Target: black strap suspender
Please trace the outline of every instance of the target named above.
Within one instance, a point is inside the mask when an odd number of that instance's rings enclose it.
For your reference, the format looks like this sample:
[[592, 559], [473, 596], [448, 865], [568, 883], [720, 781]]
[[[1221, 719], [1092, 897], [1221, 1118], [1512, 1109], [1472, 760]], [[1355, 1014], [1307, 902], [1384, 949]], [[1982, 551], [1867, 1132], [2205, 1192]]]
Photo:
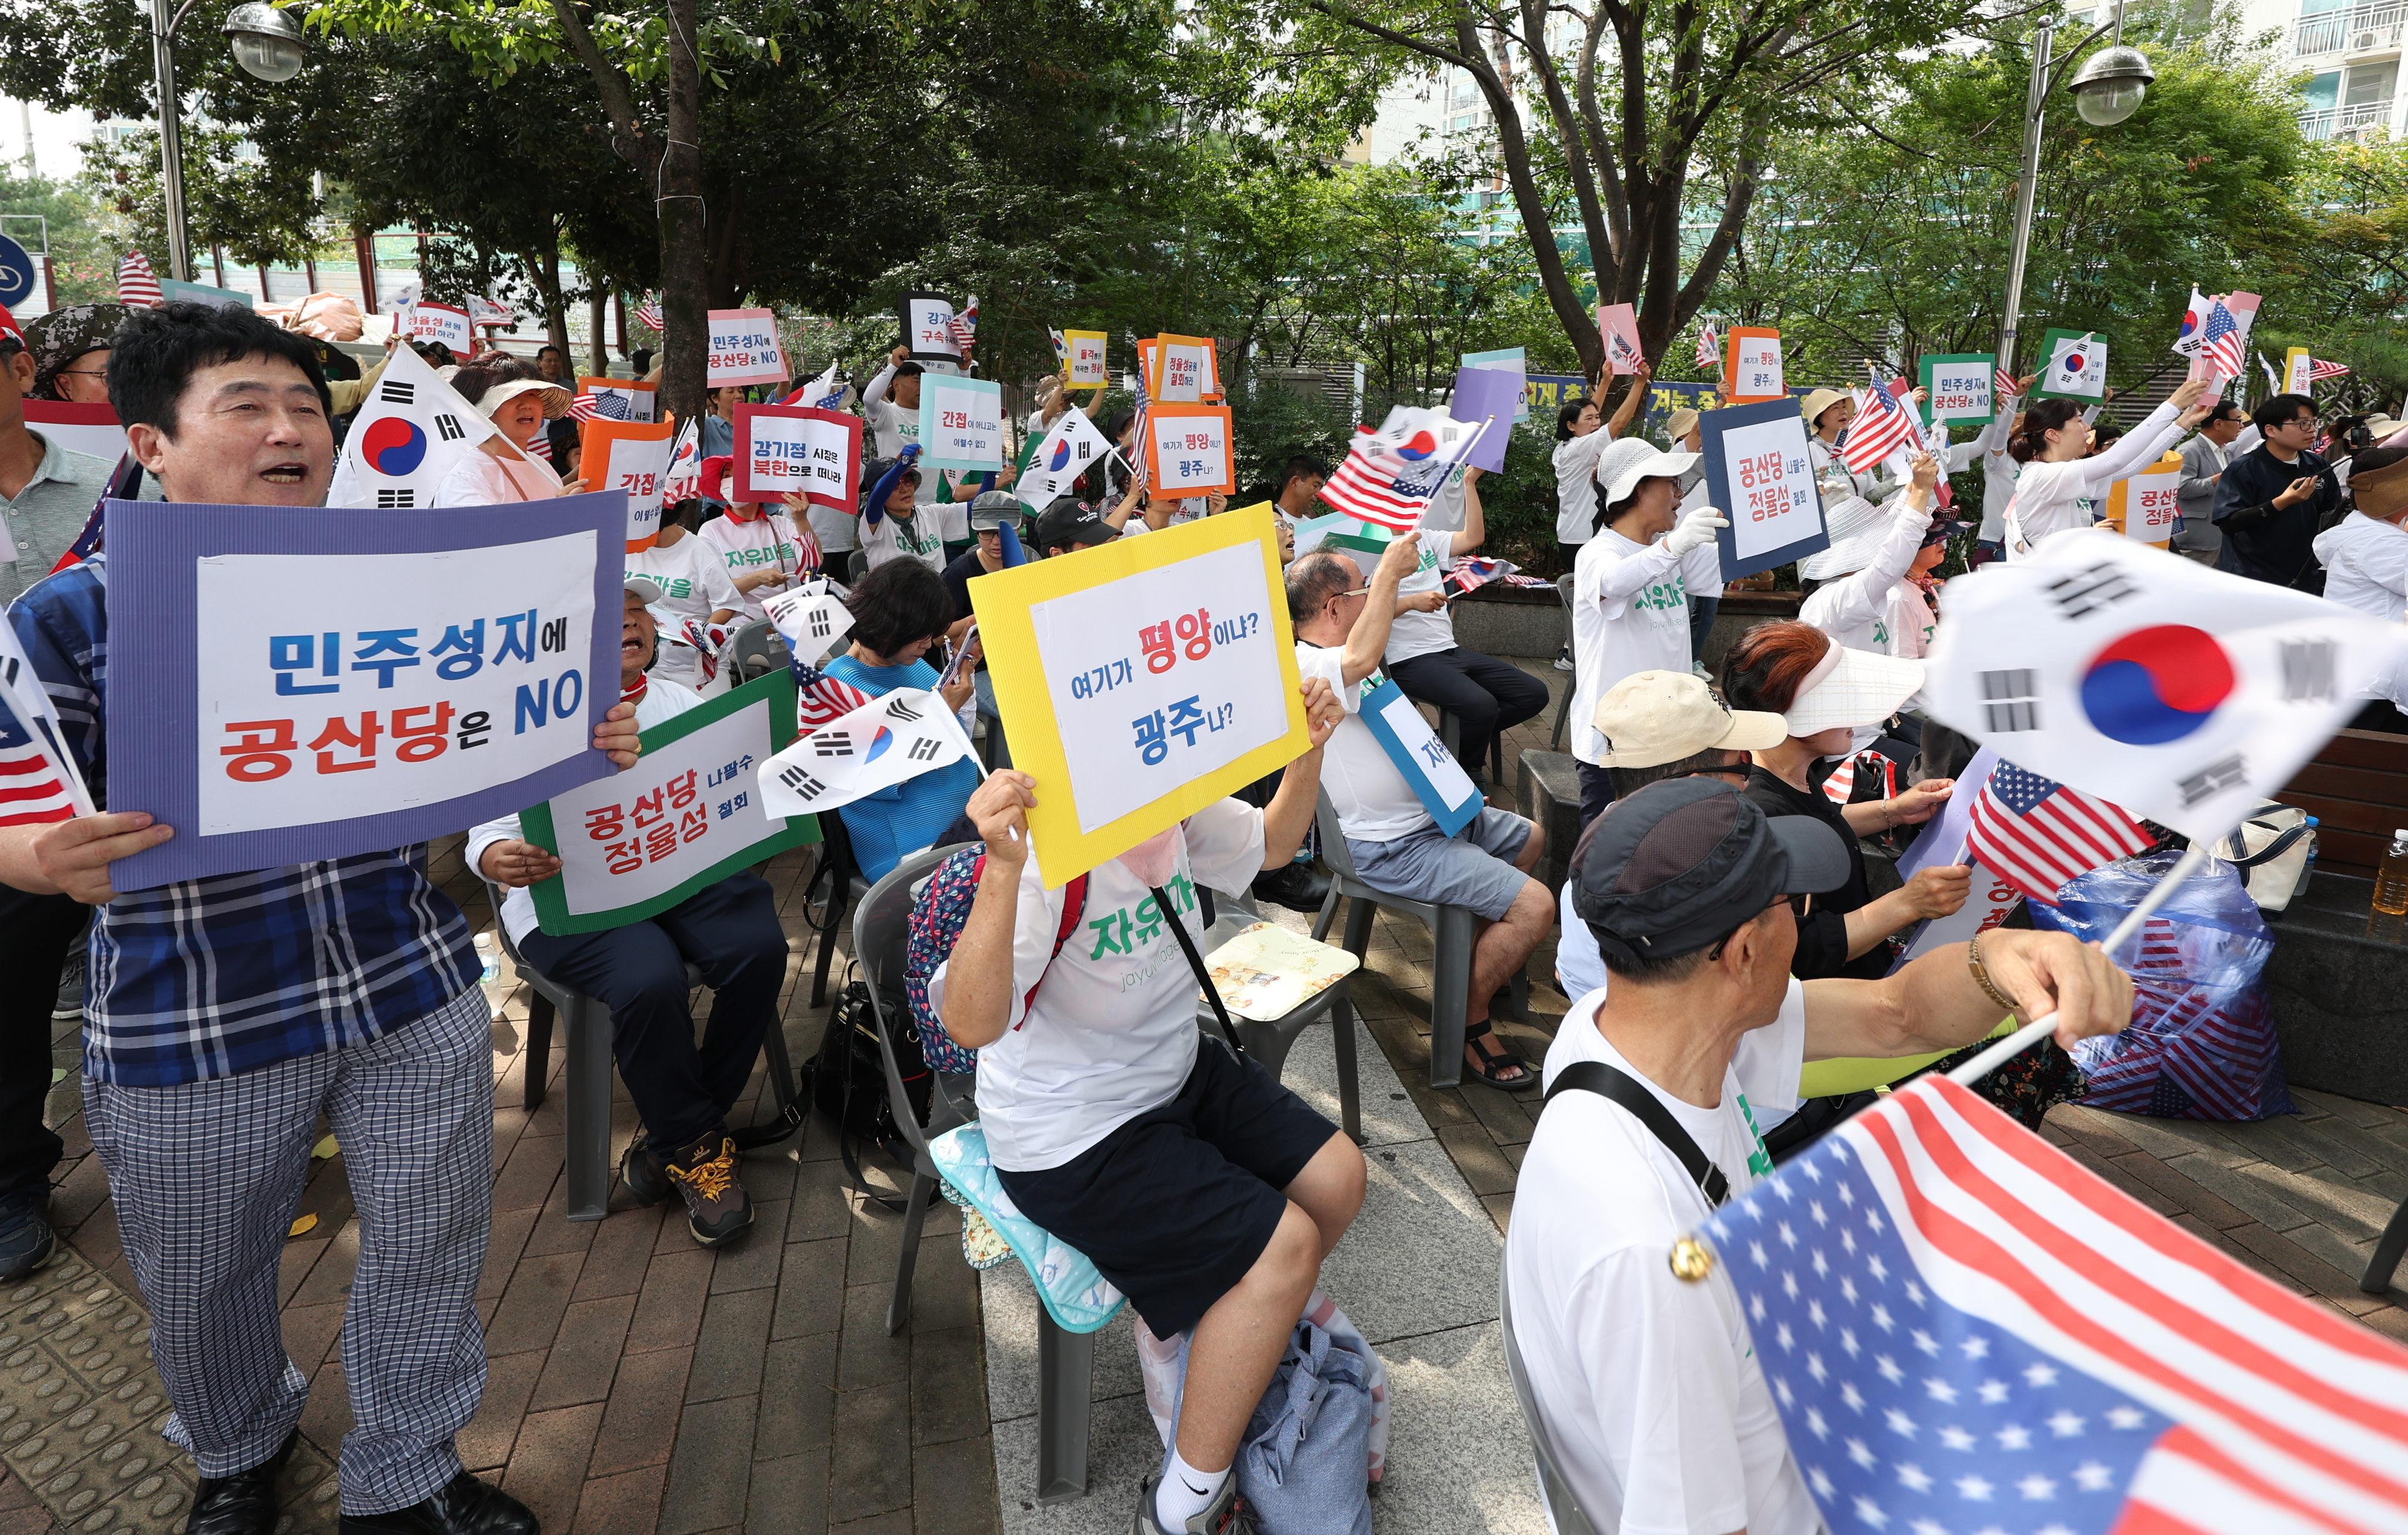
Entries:
[[1712, 1208], [1719, 1208], [1729, 1198], [1728, 1181], [1721, 1169], [1712, 1162], [1652, 1091], [1628, 1074], [1607, 1063], [1585, 1059], [1566, 1067], [1545, 1096], [1549, 1102], [1567, 1090], [1587, 1091], [1607, 1098], [1631, 1112], [1679, 1160]]

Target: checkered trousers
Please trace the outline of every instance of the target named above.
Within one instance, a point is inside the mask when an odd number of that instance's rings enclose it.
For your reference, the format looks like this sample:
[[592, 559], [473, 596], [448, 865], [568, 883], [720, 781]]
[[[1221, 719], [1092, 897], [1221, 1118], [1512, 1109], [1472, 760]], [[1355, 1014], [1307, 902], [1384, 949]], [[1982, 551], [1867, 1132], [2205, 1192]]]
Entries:
[[490, 1228], [493, 1091], [489, 1012], [481, 990], [472, 986], [432, 1012], [375, 1040], [231, 1076], [159, 1088], [83, 1082], [89, 1133], [108, 1172], [125, 1253], [152, 1314], [151, 1349], [175, 1410], [165, 1437], [192, 1453], [203, 1476], [224, 1476], [268, 1459], [301, 1416], [308, 1383], [282, 1348], [277, 1292], [280, 1255], [301, 1195], [319, 1113], [327, 1114], [345, 1160], [360, 1224], [360, 1248], [339, 1349], [356, 1422], [340, 1455], [341, 1512], [357, 1516], [408, 1506], [432, 1494], [461, 1469], [451, 1440], [477, 1411], [487, 1370], [475, 1297]]

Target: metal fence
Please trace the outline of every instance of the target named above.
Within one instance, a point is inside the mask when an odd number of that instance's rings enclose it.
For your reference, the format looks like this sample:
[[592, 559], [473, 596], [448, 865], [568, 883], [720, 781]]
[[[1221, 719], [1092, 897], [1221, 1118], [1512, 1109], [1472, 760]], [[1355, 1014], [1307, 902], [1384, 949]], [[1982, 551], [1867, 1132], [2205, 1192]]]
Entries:
[[2408, 22], [2408, 3], [2398, 0], [2300, 15], [2292, 23], [2294, 55], [2303, 57], [2338, 52], [2365, 52], [2401, 46], [2404, 22]]

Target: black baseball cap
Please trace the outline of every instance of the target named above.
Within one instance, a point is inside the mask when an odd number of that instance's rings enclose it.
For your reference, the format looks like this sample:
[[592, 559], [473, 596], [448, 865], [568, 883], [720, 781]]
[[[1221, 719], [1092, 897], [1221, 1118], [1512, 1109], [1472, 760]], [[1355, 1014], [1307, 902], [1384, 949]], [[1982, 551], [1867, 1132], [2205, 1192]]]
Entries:
[[1091, 504], [1072, 496], [1061, 496], [1048, 505], [1037, 519], [1036, 537], [1039, 552], [1049, 552], [1056, 548], [1068, 550], [1080, 545], [1095, 546], [1111, 542], [1119, 536]]
[[1574, 911], [1590, 926], [1607, 961], [1664, 960], [1708, 948], [1762, 911], [1780, 895], [1829, 891], [1846, 882], [1851, 868], [1844, 843], [1835, 832], [1810, 815], [1770, 817], [1738, 787], [1715, 779], [1693, 777], [1655, 782], [1615, 802], [1582, 834], [1570, 864]]

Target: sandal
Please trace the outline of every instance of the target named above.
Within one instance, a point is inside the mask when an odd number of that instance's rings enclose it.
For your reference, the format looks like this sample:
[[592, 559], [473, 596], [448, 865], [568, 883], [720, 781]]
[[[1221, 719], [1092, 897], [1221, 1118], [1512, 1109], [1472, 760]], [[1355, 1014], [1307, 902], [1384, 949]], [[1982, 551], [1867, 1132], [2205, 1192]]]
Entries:
[[[1505, 1048], [1487, 1021], [1477, 1025], [1468, 1026], [1465, 1038], [1467, 1047], [1472, 1049], [1479, 1058], [1477, 1065], [1467, 1063], [1467, 1070], [1473, 1077], [1490, 1086], [1511, 1093], [1524, 1092], [1538, 1087], [1541, 1076], [1525, 1061]], [[1501, 1074], [1516, 1067], [1520, 1069], [1520, 1076], [1507, 1077]], [[1478, 1040], [1492, 1040], [1491, 1048], [1478, 1048]]]

